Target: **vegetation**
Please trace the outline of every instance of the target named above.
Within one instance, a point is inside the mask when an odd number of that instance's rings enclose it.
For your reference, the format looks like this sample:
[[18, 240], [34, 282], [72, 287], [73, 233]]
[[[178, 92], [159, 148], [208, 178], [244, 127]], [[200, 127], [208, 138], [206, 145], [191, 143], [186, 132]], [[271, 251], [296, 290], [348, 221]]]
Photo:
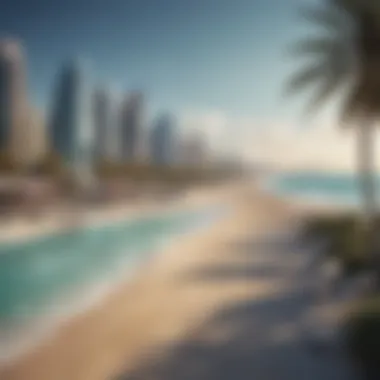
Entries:
[[[353, 214], [341, 216], [329, 216], [316, 218], [312, 218], [306, 225], [306, 229], [305, 233], [306, 237], [315, 238], [319, 241], [325, 241], [327, 244], [326, 256], [337, 258], [341, 263], [346, 275], [355, 275], [361, 272], [372, 268], [373, 264], [373, 258], [369, 253], [367, 236], [363, 232], [360, 226], [357, 222], [357, 216]], [[380, 228], [380, 216], [376, 222], [376, 226]]]
[[345, 333], [348, 344], [349, 353], [354, 362], [362, 373], [365, 379], [372, 380], [378, 380], [380, 371], [380, 297], [375, 297], [364, 300], [354, 307], [349, 314], [347, 320]]
[[293, 55], [308, 58], [306, 67], [291, 78], [287, 89], [289, 93], [296, 92], [312, 85], [318, 85], [318, 90], [309, 105], [308, 111], [314, 111], [334, 94], [340, 93], [341, 97], [341, 120], [345, 126], [355, 126], [357, 138], [358, 176], [360, 181], [362, 198], [361, 229], [359, 241], [365, 241], [365, 244], [357, 244], [362, 249], [367, 249], [367, 254], [374, 253], [374, 220], [376, 212], [375, 196], [374, 141], [374, 128], [380, 115], [380, 4], [378, 0], [325, 0], [324, 5], [313, 9], [304, 9], [301, 15], [324, 31], [319, 36], [307, 38], [294, 46], [292, 50]]
[[[351, 276], [364, 272], [373, 267], [373, 256], [369, 254], [367, 235], [363, 231], [357, 221], [357, 215], [351, 214], [350, 215], [329, 217], [314, 218], [307, 223], [306, 230], [306, 236], [327, 241], [328, 246], [326, 254], [337, 258], [341, 263], [346, 275]], [[376, 297], [365, 299], [354, 305], [347, 315], [347, 318], [344, 324], [344, 330], [347, 347], [351, 358], [360, 371], [364, 379], [373, 380], [377, 380], [380, 372], [380, 297]], [[380, 227], [380, 216], [375, 222], [376, 230], [379, 231]]]
[[3, 174], [11, 174], [17, 172], [17, 166], [13, 161], [8, 151], [2, 150], [4, 151], [0, 151], [0, 173]]
[[44, 158], [37, 166], [36, 164], [35, 172], [38, 174], [56, 177], [59, 177], [63, 175], [66, 171], [65, 167], [62, 160], [60, 156], [54, 152], [49, 152]]
[[[291, 53], [308, 59], [306, 67], [291, 78], [288, 87], [289, 93], [297, 92], [312, 85], [317, 85], [318, 89], [307, 110], [314, 111], [334, 94], [339, 94], [342, 125], [355, 127], [357, 144], [358, 177], [360, 185], [362, 200], [360, 218], [354, 215], [337, 218], [322, 218], [309, 224], [307, 234], [327, 239], [328, 247], [327, 253], [340, 259], [347, 273], [354, 273], [367, 268], [375, 268], [380, 281], [380, 266], [376, 236], [376, 230], [380, 224], [375, 201], [376, 190], [374, 157], [375, 127], [380, 115], [380, 4], [378, 0], [325, 0], [323, 5], [313, 9], [308, 8], [302, 11], [302, 16], [324, 31], [319, 36], [307, 38], [294, 46]], [[380, 299], [372, 299], [357, 306], [349, 316], [346, 326], [346, 334], [349, 351], [366, 379], [378, 379], [380, 369]]]
[[[189, 166], [159, 166], [148, 163], [123, 163], [108, 161], [100, 161], [95, 166], [95, 172], [98, 178], [106, 180], [131, 180], [138, 183], [147, 183], [156, 182], [165, 183], [173, 185], [185, 185], [211, 181], [214, 182], [237, 174], [230, 170], [226, 170], [218, 168]], [[64, 164], [62, 160], [57, 154], [49, 153], [41, 163], [35, 168], [35, 172], [38, 174], [66, 181], [69, 176], [68, 169]]]
[[168, 166], [159, 166], [146, 163], [129, 163], [129, 164], [106, 162], [101, 162], [98, 166], [97, 171], [98, 177], [107, 179], [112, 178], [120, 178], [129, 179], [140, 182], [147, 182], [156, 181], [174, 184], [192, 184], [211, 180], [213, 181], [224, 178], [227, 173], [213, 168]]

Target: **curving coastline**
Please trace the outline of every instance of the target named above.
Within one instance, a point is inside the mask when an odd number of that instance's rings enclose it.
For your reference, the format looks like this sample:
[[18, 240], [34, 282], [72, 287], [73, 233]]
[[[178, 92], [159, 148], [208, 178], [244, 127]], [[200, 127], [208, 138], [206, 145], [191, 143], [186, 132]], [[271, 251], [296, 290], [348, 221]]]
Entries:
[[[224, 205], [220, 206], [220, 199], [213, 194], [213, 201], [205, 193], [197, 192], [188, 195], [187, 201], [177, 202], [172, 202], [165, 208], [161, 203], [160, 207], [146, 208], [144, 213], [140, 212], [129, 213], [127, 219], [121, 209], [115, 210], [113, 218], [109, 217], [106, 224], [107, 228], [111, 225], [118, 226], [118, 222], [133, 221], [134, 217], [143, 222], [145, 217], [148, 222], [151, 216], [160, 214], [162, 219], [176, 217], [177, 212], [185, 215], [191, 212], [187, 218], [189, 220], [178, 221], [176, 226], [172, 226], [168, 231], [164, 232], [144, 248], [137, 248], [119, 247], [123, 252], [111, 271], [78, 285], [74, 293], [65, 291], [56, 295], [55, 301], [45, 305], [40, 305], [41, 310], [36, 316], [26, 315], [21, 320], [17, 319], [0, 322], [0, 363], [8, 363], [18, 359], [32, 350], [56, 332], [58, 327], [75, 317], [96, 306], [123, 283], [130, 281], [140, 268], [144, 267], [153, 261], [157, 262], [161, 251], [166, 250], [173, 240], [181, 236], [194, 234], [210, 225], [224, 215], [227, 210]], [[96, 226], [96, 230], [105, 224], [104, 220], [92, 220], [90, 226]]]

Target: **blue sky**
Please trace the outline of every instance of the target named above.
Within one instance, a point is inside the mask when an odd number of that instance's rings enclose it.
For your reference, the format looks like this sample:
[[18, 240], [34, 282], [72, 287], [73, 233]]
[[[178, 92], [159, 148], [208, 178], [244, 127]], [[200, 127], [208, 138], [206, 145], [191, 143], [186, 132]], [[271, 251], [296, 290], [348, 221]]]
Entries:
[[[297, 14], [298, 7], [320, 0], [62, 0], [2, 0], [0, 10], [0, 35], [18, 37], [23, 43], [27, 53], [30, 98], [42, 110], [49, 108], [55, 76], [65, 61], [78, 56], [88, 60], [92, 84], [105, 84], [121, 93], [136, 89], [145, 93], [148, 114], [153, 116], [160, 110], [171, 112], [186, 124], [208, 132], [210, 141], [231, 152], [236, 152], [251, 159], [274, 158], [279, 162], [309, 162], [312, 166], [323, 162], [325, 166], [335, 162], [351, 166], [352, 144], [332, 127], [316, 131], [314, 118], [302, 119], [302, 106], [306, 98], [282, 99], [284, 79], [299, 66], [285, 52], [292, 42], [313, 31], [301, 22]], [[321, 124], [329, 122], [334, 104]]]
[[121, 91], [137, 88], [143, 89], [152, 109], [169, 109], [175, 112], [185, 108], [222, 110], [232, 116], [266, 118], [272, 117], [293, 119], [297, 116], [293, 102], [291, 106], [281, 101], [281, 88], [283, 80], [292, 65], [287, 64], [284, 52], [288, 44], [299, 34], [296, 11], [302, 0], [74, 0], [2, 0], [0, 16], [0, 34], [19, 37], [24, 43], [27, 53], [31, 97], [38, 106], [45, 107], [51, 94], [53, 79], [63, 61], [77, 55], [87, 58], [90, 64], [92, 81], [114, 85]]

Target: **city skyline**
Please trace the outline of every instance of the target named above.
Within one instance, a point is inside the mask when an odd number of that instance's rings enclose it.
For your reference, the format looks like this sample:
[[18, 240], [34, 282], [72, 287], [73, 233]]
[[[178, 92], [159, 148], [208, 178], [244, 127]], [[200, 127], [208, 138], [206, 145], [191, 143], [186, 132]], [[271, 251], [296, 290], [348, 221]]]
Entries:
[[[176, 151], [174, 135], [177, 126], [172, 123], [173, 118], [167, 113], [157, 117], [157, 123], [150, 125], [145, 118], [145, 95], [140, 91], [133, 90], [126, 92], [121, 102], [113, 97], [106, 85], [93, 86], [89, 62], [78, 59], [71, 59], [61, 63], [57, 68], [56, 77], [51, 89], [50, 108], [43, 119], [26, 94], [28, 58], [23, 54], [23, 47], [19, 41], [14, 39], [0, 40], [0, 112], [2, 117], [0, 125], [0, 140], [2, 152], [11, 165], [17, 164], [17, 168], [33, 169], [45, 160], [58, 155], [64, 165], [72, 170], [81, 179], [92, 175], [96, 165], [103, 162], [138, 163], [153, 161], [157, 164], [173, 164], [177, 159], [171, 152]], [[153, 143], [148, 140], [154, 134]]]
[[299, 123], [299, 102], [284, 102], [281, 96], [283, 83], [293, 63], [286, 59], [286, 47], [303, 29], [302, 25], [294, 22], [297, 8], [301, 5], [315, 0], [289, 0], [283, 3], [276, 0], [197, 0], [182, 2], [167, 0], [128, 1], [112, 0], [107, 3], [101, 1], [69, 0], [64, 3], [36, 0], [26, 23], [19, 21], [19, 15], [28, 6], [26, 0], [15, 3], [5, 0], [4, 11], [0, 18], [0, 32], [18, 36], [25, 44], [30, 61], [30, 86], [33, 100], [41, 109], [45, 109], [48, 102], [49, 87], [54, 79], [56, 67], [68, 57], [82, 55], [95, 63], [93, 70], [95, 77], [110, 84], [114, 94], [122, 96], [126, 88], [139, 89], [149, 95], [148, 119], [153, 120], [160, 110], [169, 110], [176, 115], [180, 128], [185, 122], [186, 115], [190, 112], [200, 120], [200, 128], [207, 132], [215, 127], [205, 123], [216, 114], [221, 114], [229, 121], [227, 126], [218, 125], [221, 149], [235, 152], [246, 151], [249, 147], [247, 139], [242, 138], [239, 143], [244, 149], [238, 149], [229, 142], [235, 139], [235, 126], [248, 119], [251, 127], [256, 130], [263, 124], [281, 123], [294, 129]]
[[[349, 150], [345, 138], [336, 138], [336, 104], [332, 102], [322, 116], [302, 118], [302, 108], [309, 94], [294, 100], [284, 99], [282, 95], [285, 81], [293, 71], [295, 62], [287, 55], [289, 45], [307, 32], [313, 34], [300, 20], [296, 12], [301, 6], [318, 2], [315, 0], [289, 0], [285, 2], [274, 0], [196, 0], [189, 2], [147, 0], [144, 4], [136, 0], [127, 1], [112, 0], [108, 3], [82, 0], [59, 3], [36, 0], [33, 7], [44, 11], [32, 13], [26, 23], [20, 22], [19, 15], [28, 4], [25, 0], [15, 3], [5, 0], [4, 11], [0, 16], [0, 35], [14, 35], [23, 42], [29, 59], [29, 90], [33, 104], [46, 114], [49, 102], [49, 90], [56, 74], [56, 67], [68, 57], [83, 55], [91, 61], [94, 78], [109, 85], [112, 96], [120, 100], [126, 89], [139, 90], [148, 95], [147, 118], [150, 124], [162, 110], [168, 110], [176, 115], [178, 128], [182, 130], [200, 129], [206, 135], [212, 150], [228, 154], [238, 154], [245, 160], [268, 160], [274, 163], [279, 162], [288, 167], [299, 166], [312, 160], [310, 165], [325, 168], [330, 161], [336, 169], [353, 168], [350, 158], [354, 153], [353, 138], [349, 133]], [[335, 147], [322, 155], [315, 146], [328, 146], [333, 139]]]

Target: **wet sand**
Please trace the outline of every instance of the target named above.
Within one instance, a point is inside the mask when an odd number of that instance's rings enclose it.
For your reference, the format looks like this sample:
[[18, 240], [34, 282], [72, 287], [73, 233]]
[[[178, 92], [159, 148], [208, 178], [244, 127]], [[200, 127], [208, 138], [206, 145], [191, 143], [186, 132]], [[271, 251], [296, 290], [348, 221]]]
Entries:
[[63, 231], [86, 226], [107, 224], [158, 212], [168, 211], [210, 203], [213, 198], [219, 194], [225, 193], [231, 185], [226, 185], [216, 189], [209, 187], [192, 189], [177, 196], [173, 194], [164, 199], [153, 194], [144, 196], [143, 199], [127, 199], [112, 203], [96, 205], [70, 204], [70, 206], [58, 205], [55, 210], [51, 210], [38, 215], [16, 215], [0, 225], [0, 243], [6, 243], [26, 241], [32, 238], [38, 238], [54, 233], [58, 233]]

